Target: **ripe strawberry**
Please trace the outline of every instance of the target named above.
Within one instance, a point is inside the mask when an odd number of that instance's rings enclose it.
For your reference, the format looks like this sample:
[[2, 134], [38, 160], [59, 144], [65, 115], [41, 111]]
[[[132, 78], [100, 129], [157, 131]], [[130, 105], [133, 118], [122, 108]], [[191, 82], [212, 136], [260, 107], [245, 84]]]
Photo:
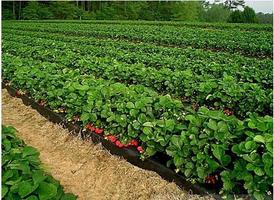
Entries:
[[18, 97], [20, 97], [21, 94], [19, 90], [16, 90], [15, 96]]
[[144, 151], [142, 147], [143, 146], [138, 146], [137, 149], [140, 153], [144, 153]]
[[229, 116], [233, 115], [233, 111], [229, 110], [231, 109], [226, 108], [225, 110], [224, 108], [224, 113]]
[[95, 132], [96, 128], [92, 126], [90, 129], [91, 132]]
[[98, 134], [102, 134], [103, 133], [103, 129], [98, 128], [94, 131]]
[[86, 125], [86, 129], [90, 130], [91, 128], [92, 126], [93, 128], [93, 124], [89, 123], [87, 124]]
[[124, 146], [118, 139], [115, 143], [116, 146], [120, 148], [123, 148]]
[[138, 144], [138, 141], [136, 139], [132, 139], [130, 143], [131, 146], [136, 146], [137, 148]]
[[117, 139], [115, 136], [111, 135], [107, 136], [104, 138], [114, 143], [118, 140]]

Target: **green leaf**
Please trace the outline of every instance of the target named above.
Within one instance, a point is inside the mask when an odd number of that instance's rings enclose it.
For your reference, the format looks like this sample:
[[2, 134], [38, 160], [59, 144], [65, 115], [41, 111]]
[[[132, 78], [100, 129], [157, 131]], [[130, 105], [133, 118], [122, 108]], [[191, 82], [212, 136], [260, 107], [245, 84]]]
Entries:
[[249, 163], [246, 165], [246, 169], [250, 171], [254, 171], [255, 167], [253, 164]]
[[184, 175], [187, 177], [188, 177], [192, 174], [192, 170], [191, 169], [187, 169], [184, 171]]
[[154, 126], [152, 122], [146, 122], [142, 125], [148, 127], [153, 127]]
[[264, 170], [259, 167], [255, 167], [254, 171], [256, 175], [261, 176], [265, 175], [264, 174]]
[[206, 159], [206, 160], [211, 171], [215, 171], [220, 165], [215, 161], [209, 158]]
[[227, 166], [231, 161], [231, 157], [228, 155], [224, 155], [221, 159], [221, 161], [222, 165]]
[[183, 163], [183, 158], [177, 155], [175, 155], [174, 158], [174, 163], [176, 167], [180, 167]]
[[256, 142], [261, 143], [265, 143], [265, 140], [263, 136], [261, 135], [257, 135], [252, 139]]
[[247, 141], [245, 144], [245, 148], [248, 150], [252, 150], [256, 148], [256, 143], [253, 141]]
[[28, 200], [39, 200], [36, 196], [32, 195], [27, 198], [25, 199]]
[[221, 122], [218, 122], [217, 127], [218, 125], [218, 131], [221, 132], [227, 132], [228, 130], [227, 124], [223, 121], [219, 121]]
[[253, 192], [255, 193], [253, 194], [256, 200], [265, 200], [265, 195], [261, 193], [256, 191], [257, 192]]
[[215, 120], [210, 119], [207, 125], [209, 128], [215, 131], [219, 130], [218, 129], [217, 124]]
[[39, 152], [34, 148], [30, 146], [25, 146], [23, 150], [23, 157], [25, 157], [31, 155], [39, 155]]
[[213, 150], [213, 155], [220, 161], [222, 161], [222, 156], [224, 156], [224, 149], [221, 147], [217, 145], [216, 144]]
[[8, 187], [2, 184], [2, 196], [1, 194], [3, 200], [3, 196], [4, 198], [5, 196], [8, 192]]
[[1, 173], [3, 173], [2, 178], [2, 182], [4, 182], [4, 183], [10, 178], [13, 176], [13, 171], [11, 170], [6, 170]]
[[181, 149], [182, 143], [180, 140], [180, 137], [177, 135], [173, 135], [170, 139], [171, 143], [174, 145], [175, 145], [176, 148]]
[[143, 129], [143, 133], [147, 135], [151, 135], [152, 134], [152, 130], [151, 127], [144, 127]]
[[128, 109], [132, 109], [136, 107], [135, 106], [132, 102], [127, 102], [126, 108], [127, 107]]
[[196, 121], [196, 117], [193, 115], [188, 115], [184, 118], [189, 121], [193, 124], [195, 124]]
[[38, 184], [45, 180], [47, 177], [48, 176], [45, 176], [43, 172], [39, 170], [38, 170], [34, 172], [33, 171], [32, 178], [35, 184]]
[[21, 198], [23, 198], [27, 196], [32, 193], [35, 189], [29, 181], [23, 181], [19, 183], [18, 188], [19, 188], [18, 192]]
[[57, 189], [55, 185], [50, 183], [42, 182], [41, 182], [39, 186], [37, 191], [39, 195], [39, 199], [41, 200], [45, 200], [52, 199], [57, 193]]
[[249, 121], [248, 123], [248, 127], [254, 129], [256, 128], [256, 126], [253, 121]]
[[74, 194], [68, 193], [66, 194], [64, 194], [61, 198], [61, 200], [76, 200], [77, 198]]
[[199, 178], [204, 179], [206, 175], [205, 169], [201, 167], [198, 167], [197, 169], [197, 173]]
[[96, 122], [97, 120], [97, 115], [95, 113], [91, 113], [90, 116], [91, 123], [92, 122]]
[[88, 121], [89, 121], [90, 113], [87, 113], [86, 112], [82, 113], [82, 115], [80, 117], [81, 121], [85, 122], [84, 123]]
[[153, 156], [156, 152], [155, 148], [151, 147], [147, 147], [145, 150], [145, 155], [149, 156]]
[[175, 125], [176, 124], [174, 120], [170, 119], [171, 120], [167, 120], [165, 121], [166, 129], [170, 131], [171, 133], [174, 129]]

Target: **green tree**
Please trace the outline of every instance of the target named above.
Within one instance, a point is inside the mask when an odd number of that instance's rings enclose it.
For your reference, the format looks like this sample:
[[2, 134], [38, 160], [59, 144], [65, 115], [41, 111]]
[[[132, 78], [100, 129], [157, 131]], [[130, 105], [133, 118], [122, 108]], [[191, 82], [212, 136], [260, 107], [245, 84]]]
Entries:
[[7, 19], [8, 20], [15, 19], [15, 17], [10, 9], [3, 9], [2, 12], [2, 19]]
[[34, 20], [40, 19], [39, 18], [39, 14], [38, 16], [39, 8], [39, 3], [35, 1], [31, 1], [33, 2], [28, 2], [28, 4], [23, 10], [23, 18], [29, 20], [29, 19]]
[[227, 22], [229, 18], [231, 12], [228, 8], [221, 4], [213, 4], [209, 9], [205, 11], [204, 18], [206, 22]]
[[244, 22], [242, 14], [242, 12], [238, 10], [236, 10], [232, 12], [229, 18], [228, 22], [235, 23], [242, 23]]
[[247, 6], [244, 8], [244, 11], [242, 13], [243, 22], [246, 23], [253, 23], [257, 22], [256, 14], [254, 10], [254, 9], [251, 8]]
[[72, 2], [67, 1], [65, 2], [57, 1], [59, 2], [50, 2], [50, 10], [51, 10], [53, 14], [55, 19], [76, 19], [80, 16], [77, 16], [78, 12], [78, 7]]
[[173, 5], [173, 19], [179, 21], [199, 21], [201, 17], [202, 10], [202, 6], [201, 2], [197, 1], [188, 1], [186, 2], [175, 2]]
[[256, 17], [258, 21], [258, 23], [262, 23], [264, 24], [268, 23], [269, 24], [273, 24], [273, 13], [271, 14], [267, 13], [265, 14], [261, 12], [258, 12]]

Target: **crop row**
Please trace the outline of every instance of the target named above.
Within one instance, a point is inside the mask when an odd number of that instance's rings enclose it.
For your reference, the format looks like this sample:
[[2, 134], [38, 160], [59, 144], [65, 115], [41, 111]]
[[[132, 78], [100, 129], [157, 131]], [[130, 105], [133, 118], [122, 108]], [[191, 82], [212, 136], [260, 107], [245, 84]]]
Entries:
[[168, 45], [174, 45], [182, 47], [191, 46], [197, 48], [213, 49], [234, 52], [238, 52], [255, 56], [270, 57], [272, 56], [272, 32], [237, 32], [233, 30], [208, 30], [197, 28], [187, 28], [185, 27], [181, 28], [169, 26], [160, 26], [158, 27], [146, 25], [124, 25], [114, 24], [110, 26], [103, 24], [87, 24], [65, 23], [21, 23], [9, 22], [3, 24], [3, 28], [11, 28], [21, 30], [49, 32], [57, 32], [72, 35], [90, 36], [105, 37], [115, 39], [125, 39], [134, 41], [149, 42]]
[[48, 200], [52, 199], [59, 200], [74, 200], [77, 198], [73, 194], [65, 193], [62, 186], [54, 178], [44, 171], [39, 158], [39, 152], [34, 148], [30, 146], [25, 145], [23, 141], [16, 136], [16, 131], [13, 127], [7, 126], [2, 126], [2, 134], [1, 132], [2, 140], [2, 200], [9, 200], [21, 199], [30, 200]]
[[[237, 115], [244, 116], [249, 112], [257, 112], [265, 115], [267, 112], [271, 113], [272, 90], [263, 88], [257, 83], [239, 82], [231, 76], [225, 75], [219, 79], [213, 77], [209, 74], [205, 74], [199, 75], [188, 69], [184, 70], [172, 70], [164, 68], [158, 69], [147, 67], [141, 64], [127, 64], [116, 61], [109, 57], [102, 56], [104, 57], [98, 57], [98, 53], [92, 56], [90, 50], [84, 51], [87, 55], [83, 54], [77, 48], [72, 50], [68, 45], [61, 44], [58, 46], [56, 42], [40, 41], [43, 46], [37, 46], [21, 44], [17, 42], [4, 41], [3, 46], [3, 51], [16, 55], [24, 57], [30, 56], [34, 59], [39, 60], [58, 63], [67, 66], [69, 66], [73, 69], [78, 69], [83, 74], [93, 74], [97, 77], [101, 77], [105, 79], [123, 82], [129, 84], [140, 84], [152, 88], [160, 93], [173, 94], [172, 96], [188, 98], [193, 102], [197, 102], [201, 105], [205, 105], [215, 107], [227, 108], [235, 110]], [[95, 47], [94, 52], [99, 52]], [[50, 45], [51, 49], [47, 49]], [[15, 50], [14, 45], [17, 45]], [[103, 51], [103, 54], [108, 53]]]
[[[8, 40], [27, 43], [27, 44], [39, 46], [51, 45], [54, 40], [54, 45], [60, 44], [63, 47], [69, 48], [84, 55], [93, 54], [91, 55], [103, 56], [101, 55], [112, 57], [119, 61], [125, 62], [130, 64], [137, 63], [143, 63], [146, 67], [164, 68], [168, 68], [172, 70], [183, 70], [188, 69], [197, 74], [202, 74], [206, 73], [212, 75], [212, 77], [219, 78], [223, 76], [224, 72], [228, 75], [233, 76], [238, 81], [258, 83], [267, 88], [272, 88], [272, 68], [273, 62], [269, 59], [260, 60], [241, 56], [234, 54], [211, 52], [188, 48], [184, 49], [160, 47], [154, 45], [136, 44], [132, 43], [91, 38], [75, 37], [64, 37], [59, 34], [51, 34], [39, 32], [27, 32], [27, 37], [25, 31], [17, 31], [9, 30], [3, 32], [4, 40]], [[49, 45], [44, 43], [48, 41]], [[44, 37], [44, 41], [40, 39]]]
[[204, 23], [196, 22], [186, 22], [164, 21], [136, 21], [125, 20], [127, 21], [119, 20], [80, 20], [82, 21], [76, 20], [48, 20], [36, 21], [29, 20], [27, 21], [22, 21], [20, 22], [27, 23], [34, 23], [32, 22], [38, 23], [36, 22], [43, 23], [76, 23], [97, 24], [106, 24], [110, 25], [115, 24], [121, 24], [142, 25], [147, 25], [160, 26], [164, 25], [182, 27], [195, 27], [200, 28], [221, 29], [231, 29], [239, 31], [241, 30], [244, 31], [271, 31], [272, 33], [273, 27], [271, 24], [249, 24], [235, 23], [237, 24], [229, 23], [208, 23], [202, 22]]
[[81, 74], [79, 70], [69, 68], [56, 63], [43, 62], [3, 54], [3, 76], [10, 81], [11, 85], [26, 92], [38, 101], [46, 103], [51, 109], [55, 110], [61, 107], [65, 112], [68, 119], [74, 116], [80, 116], [80, 121], [85, 125], [92, 122], [96, 127], [102, 127], [106, 134], [110, 133], [118, 137], [124, 144], [134, 138], [141, 142], [144, 150], [144, 157], [152, 156], [157, 152], [166, 152], [170, 157], [169, 164], [174, 166], [192, 181], [202, 182], [207, 181], [208, 175], [217, 176], [223, 184], [222, 192], [226, 194], [236, 190], [240, 184], [253, 196], [257, 199], [265, 199], [271, 188], [273, 174], [272, 157], [273, 157], [272, 136], [271, 132], [273, 127], [272, 118], [268, 116], [260, 117], [253, 115], [243, 121], [239, 120], [233, 116], [227, 116], [221, 111], [211, 111], [202, 106], [197, 112], [184, 106], [180, 101], [173, 99], [168, 95], [162, 96], [141, 85], [133, 85], [129, 86], [119, 83], [115, 83], [88, 75]]

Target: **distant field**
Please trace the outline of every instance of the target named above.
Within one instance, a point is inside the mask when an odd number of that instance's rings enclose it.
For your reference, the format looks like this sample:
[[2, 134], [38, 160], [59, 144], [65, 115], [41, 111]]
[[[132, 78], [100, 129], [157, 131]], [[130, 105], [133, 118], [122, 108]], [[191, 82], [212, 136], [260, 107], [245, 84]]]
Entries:
[[65, 111], [68, 120], [78, 115], [83, 126], [89, 123], [101, 128], [104, 133], [114, 135], [124, 144], [136, 138], [144, 150], [143, 157], [152, 156], [159, 152], [169, 155], [170, 159], [169, 164], [193, 181], [205, 183], [209, 175], [218, 175], [224, 193], [237, 192], [237, 184], [257, 199], [265, 199], [267, 191], [271, 189], [273, 168], [272, 163], [272, 132], [273, 70], [272, 58], [273, 44], [272, 25], [236, 24], [217, 24], [201, 23], [126, 21], [51, 21], [3, 21], [2, 25], [2, 70], [3, 76], [14, 87], [27, 93], [39, 102], [44, 102], [53, 110]]

